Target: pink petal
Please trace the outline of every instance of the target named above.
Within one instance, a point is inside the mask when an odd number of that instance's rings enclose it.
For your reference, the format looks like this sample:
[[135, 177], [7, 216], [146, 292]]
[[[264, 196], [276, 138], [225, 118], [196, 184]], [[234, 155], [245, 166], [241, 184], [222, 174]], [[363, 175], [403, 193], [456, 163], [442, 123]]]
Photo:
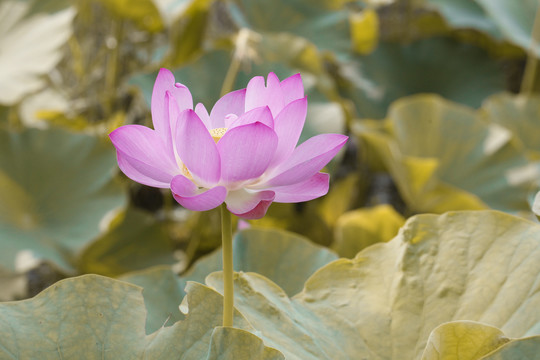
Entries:
[[126, 175], [135, 181], [151, 186], [164, 187], [162, 183], [169, 183], [172, 178], [179, 173], [179, 168], [174, 159], [174, 155], [168, 150], [160, 136], [153, 130], [143, 126], [137, 125], [125, 125], [115, 130], [109, 134], [110, 139], [117, 150], [117, 156], [120, 168]]
[[304, 97], [296, 100], [287, 105], [279, 114], [274, 121], [274, 130], [278, 137], [278, 144], [276, 152], [269, 167], [272, 167], [280, 163], [290, 156], [294, 150], [296, 146], [304, 125], [307, 112], [307, 98]]
[[[180, 111], [187, 109], [191, 109], [193, 105], [191, 93], [187, 87], [179, 83], [175, 83], [174, 75], [169, 70], [161, 68], [156, 79], [153, 90], [151, 102], [151, 111], [154, 128], [163, 139], [172, 139], [171, 124], [168, 112], [168, 107], [166, 103], [166, 93], [169, 92], [175, 100]], [[177, 119], [171, 119], [174, 121]]]
[[184, 207], [191, 210], [198, 211], [204, 211], [212, 209], [220, 205], [225, 199], [227, 195], [227, 190], [222, 186], [215, 187], [203, 192], [201, 192], [195, 184], [183, 175], [178, 175], [173, 178], [171, 184], [171, 190], [176, 201]]
[[248, 220], [252, 220], [259, 219], [265, 216], [266, 213], [269, 207], [272, 203], [272, 201], [261, 201], [255, 208], [245, 213], [241, 214], [233, 214], [240, 218]]
[[152, 166], [131, 157], [120, 151], [117, 151], [117, 161], [120, 169], [126, 176], [132, 180], [144, 185], [160, 188], [169, 188], [173, 175], [172, 175]]
[[218, 151], [221, 157], [221, 178], [224, 182], [229, 184], [240, 181], [256, 178], [263, 174], [274, 154], [277, 144], [277, 136], [273, 130], [260, 122], [256, 122], [248, 125], [239, 126], [227, 131], [217, 144]]
[[204, 124], [208, 130], [212, 130], [211, 124], [210, 117], [207, 110], [203, 104], [202, 103], [198, 103], [195, 108], [195, 112]]
[[308, 201], [322, 196], [327, 194], [329, 187], [329, 175], [325, 173], [318, 173], [307, 180], [291, 185], [273, 188], [272, 189], [276, 194], [274, 202], [287, 203], [292, 203]]
[[[266, 213], [266, 212], [272, 203], [269, 196], [269, 200], [260, 200], [258, 204], [252, 209], [244, 213], [235, 213], [229, 209], [232, 213], [240, 218], [248, 220], [253, 220], [262, 218]], [[263, 193], [273, 193], [273, 191], [263, 191]], [[229, 208], [228, 203], [226, 208]]]
[[301, 77], [299, 73], [289, 77], [285, 79], [281, 82], [281, 87], [283, 94], [284, 100], [284, 104], [287, 104], [295, 100], [300, 99], [304, 97], [304, 89]]
[[225, 116], [224, 123], [224, 127], [228, 129], [232, 127], [230, 126], [239, 118], [237, 115], [233, 114], [229, 114]]
[[240, 213], [241, 214], [248, 212], [252, 210], [262, 201], [268, 201], [272, 202], [274, 200], [275, 194], [273, 191], [260, 191], [256, 192], [250, 191], [242, 188], [237, 190], [228, 192], [227, 197], [225, 201], [227, 205], [228, 210], [236, 214]]
[[296, 148], [288, 159], [274, 169], [273, 174], [277, 174], [259, 186], [273, 187], [296, 184], [309, 178], [317, 173], [332, 159], [345, 143], [349, 137], [339, 134], [322, 134], [309, 139]]
[[268, 106], [267, 102], [266, 95], [267, 90], [265, 85], [265, 81], [264, 77], [260, 76], [256, 76], [251, 79], [246, 87], [245, 112], [253, 109], [259, 107]]
[[284, 105], [284, 98], [279, 80], [274, 73], [269, 73], [267, 80], [267, 85], [265, 88], [264, 78], [260, 76], [255, 77], [251, 79], [246, 88], [245, 111], [248, 111], [258, 107], [268, 106], [270, 109], [274, 118], [283, 109]]
[[245, 104], [246, 89], [236, 90], [225, 95], [218, 100], [212, 109], [210, 115], [210, 120], [211, 128], [221, 128], [225, 127], [225, 117], [230, 114], [238, 116], [242, 115], [245, 111]]
[[176, 135], [176, 146], [179, 156], [197, 183], [202, 186], [207, 188], [211, 188], [219, 182], [221, 162], [217, 147], [211, 135], [206, 127], [194, 111], [189, 109], [182, 112], [179, 116]]
[[174, 154], [177, 151], [175, 146], [176, 140], [174, 135], [176, 132], [177, 120], [181, 111], [180, 110], [175, 98], [170, 91], [166, 91], [165, 105], [168, 109], [168, 114], [170, 121], [169, 120], [170, 125], [169, 127], [170, 133], [165, 139], [165, 143], [168, 151]]
[[262, 123], [272, 129], [274, 128], [274, 121], [270, 110], [267, 106], [263, 107], [256, 108], [247, 112], [239, 117], [235, 120], [229, 125], [227, 127], [229, 130], [235, 127], [251, 124], [257, 122]]

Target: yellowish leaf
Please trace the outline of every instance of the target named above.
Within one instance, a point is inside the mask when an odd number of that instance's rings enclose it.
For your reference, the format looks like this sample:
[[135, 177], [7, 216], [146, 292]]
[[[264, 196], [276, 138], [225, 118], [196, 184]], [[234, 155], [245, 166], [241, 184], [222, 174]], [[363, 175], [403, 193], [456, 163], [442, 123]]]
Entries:
[[352, 43], [353, 50], [358, 53], [363, 55], [371, 53], [377, 46], [379, 35], [379, 21], [377, 13], [372, 9], [367, 9], [359, 13], [353, 13], [349, 18]]
[[381, 242], [386, 242], [390, 240], [397, 234], [400, 227], [405, 223], [405, 219], [389, 205], [384, 204], [371, 208], [367, 208], [351, 211], [344, 214], [339, 218], [336, 225], [334, 242], [332, 248], [342, 257], [353, 258], [361, 250], [373, 244]]
[[475, 360], [485, 355], [498, 348], [510, 340], [505, 336], [501, 330], [495, 327], [472, 321], [457, 321], [443, 324], [436, 328], [430, 335], [426, 347], [422, 356], [422, 360]]

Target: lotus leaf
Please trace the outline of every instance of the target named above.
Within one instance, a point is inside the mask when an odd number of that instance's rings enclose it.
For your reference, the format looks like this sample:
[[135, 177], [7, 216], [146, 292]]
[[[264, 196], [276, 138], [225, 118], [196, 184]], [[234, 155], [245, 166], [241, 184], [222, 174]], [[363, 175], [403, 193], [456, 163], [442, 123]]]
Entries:
[[[535, 16], [538, 10], [538, 2], [534, 0], [522, 0], [518, 2], [511, 0], [474, 0], [477, 4], [481, 6], [504, 35], [506, 39], [523, 48], [528, 50], [531, 46], [532, 42], [531, 34], [533, 30], [533, 25]], [[537, 45], [533, 50], [537, 56], [540, 55], [540, 49]]]
[[[257, 272], [271, 279], [278, 284], [291, 296], [302, 290], [305, 280], [319, 268], [338, 257], [330, 251], [313, 244], [303, 237], [285, 231], [253, 228], [240, 231], [234, 236], [233, 245], [235, 255], [233, 267], [237, 271], [252, 271]], [[121, 279], [140, 286], [144, 288], [143, 294], [148, 311], [147, 326], [147, 332], [151, 332], [166, 324], [171, 324], [183, 317], [178, 310], [178, 306], [185, 295], [184, 289], [188, 281], [204, 282], [205, 277], [209, 274], [222, 268], [221, 250], [218, 249], [211, 254], [198, 260], [188, 272], [179, 278], [172, 272], [170, 267], [163, 266], [124, 275]]]
[[419, 95], [399, 100], [393, 104], [388, 115], [388, 124], [391, 128], [391, 136], [376, 132], [361, 132], [361, 136], [384, 160], [406, 202], [414, 211], [427, 212], [441, 212], [460, 209], [480, 209], [489, 206], [495, 209], [513, 212], [528, 210], [527, 198], [531, 187], [534, 183], [538, 173], [537, 168], [529, 163], [522, 148], [509, 130], [495, 124], [487, 124], [471, 109], [448, 101], [434, 95]]
[[[265, 360], [284, 359], [277, 350], [266, 347], [259, 338], [244, 330], [219, 327], [221, 316], [221, 295], [202, 285], [193, 284], [187, 298], [190, 305], [190, 316], [185, 320], [147, 335], [144, 328], [145, 312], [141, 288], [127, 283], [95, 275], [86, 275], [61, 281], [29, 300], [0, 304], [0, 358], [52, 359], [65, 358], [69, 359], [78, 358], [83, 354], [85, 359], [119, 359], [142, 358], [166, 360], [177, 357], [196, 360], [228, 360], [246, 358], [246, 352], [250, 353], [250, 359]], [[250, 329], [249, 324], [237, 313], [235, 318], [237, 325]]]
[[426, 0], [427, 4], [437, 9], [451, 26], [455, 28], [473, 28], [489, 34], [497, 39], [502, 39], [502, 33], [493, 20], [488, 16], [480, 5], [476, 1], [462, 0]]
[[536, 160], [540, 159], [540, 123], [537, 121], [540, 116], [540, 97], [536, 95], [528, 96], [520, 94], [514, 95], [507, 93], [502, 93], [491, 96], [484, 101], [480, 110], [482, 115], [486, 121], [495, 123], [503, 126], [512, 131], [517, 138], [522, 142], [530, 153], [531, 158]]
[[22, 270], [26, 265], [16, 261], [26, 258], [50, 261], [64, 271], [73, 272], [73, 257], [91, 240], [100, 233], [99, 224], [108, 212], [125, 204], [125, 194], [116, 182], [112, 181], [116, 164], [115, 155], [110, 145], [104, 143], [96, 137], [53, 129], [43, 131], [34, 129], [18, 133], [0, 130], [0, 223], [0, 238], [2, 249], [0, 261], [9, 271]]
[[[313, 43], [321, 50], [333, 51], [337, 54], [346, 54], [352, 48], [350, 34], [349, 11], [341, 7], [338, 2], [322, 0], [313, 1], [301, 0], [286, 1], [280, 0], [270, 2], [263, 0], [236, 0], [229, 5], [231, 15], [239, 27], [248, 27], [260, 33], [285, 32], [306, 38]], [[374, 38], [376, 33], [371, 33]]]
[[140, 210], [130, 208], [120, 215], [119, 223], [86, 246], [82, 251], [77, 260], [77, 267], [81, 273], [94, 273], [114, 277], [130, 271], [140, 270], [151, 266], [163, 264], [172, 264], [176, 261], [173, 256], [173, 245], [166, 232], [164, 227], [150, 215]]
[[474, 360], [479, 358], [483, 355], [487, 354], [510, 341], [498, 328], [471, 321], [456, 321], [443, 324], [432, 331], [422, 357], [422, 360], [438, 360], [447, 359]]
[[537, 357], [540, 344], [540, 337], [536, 336], [519, 339], [511, 339], [506, 337], [501, 330], [491, 326], [476, 322], [470, 321], [455, 321], [440, 325], [431, 334], [421, 360], [441, 360], [446, 359], [450, 360], [457, 359], [463, 360], [472, 359], [481, 359], [485, 360], [490, 359], [508, 360], [519, 359], [533, 359]]
[[[276, 283], [291, 297], [302, 290], [305, 280], [318, 269], [337, 258], [335, 254], [323, 247], [314, 244], [304, 237], [289, 232], [273, 229], [262, 229], [254, 228], [241, 231], [234, 236], [233, 249], [235, 254], [233, 268], [237, 271], [254, 272], [264, 275]], [[206, 276], [212, 272], [222, 270], [221, 250], [216, 250], [215, 252], [199, 260], [185, 276], [189, 280], [203, 282]]]
[[443, 37], [436, 37], [417, 41], [410, 44], [380, 43], [377, 49], [370, 55], [357, 57], [350, 65], [346, 74], [350, 84], [343, 88], [344, 95], [354, 100], [358, 112], [362, 118], [383, 118], [391, 103], [401, 97], [421, 93], [431, 92], [439, 94], [450, 100], [474, 107], [479, 107], [484, 98], [505, 88], [504, 78], [497, 64], [482, 50], [471, 45], [462, 44], [455, 40]]
[[[395, 239], [363, 249], [354, 259], [338, 259], [321, 268], [307, 280], [303, 291], [290, 299], [277, 284], [257, 273], [235, 273], [235, 329], [219, 328], [223, 298], [212, 288], [189, 281], [186, 288], [187, 296], [180, 308], [190, 316], [147, 336], [144, 331], [144, 306], [140, 288], [114, 280], [91, 275], [61, 281], [31, 300], [0, 304], [0, 351], [13, 357], [31, 357], [38, 353], [43, 358], [69, 357], [75, 351], [86, 351], [92, 359], [105, 355], [112, 358], [135, 357], [143, 353], [150, 358], [165, 359], [173, 353], [188, 359], [206, 359], [211, 356], [242, 354], [241, 345], [254, 350], [253, 359], [282, 358], [280, 352], [288, 359], [421, 359], [455, 358], [456, 350], [463, 360], [484, 355], [486, 359], [506, 359], [531, 358], [540, 351], [540, 315], [535, 310], [540, 304], [537, 288], [540, 263], [539, 225], [504, 213], [493, 211], [466, 211], [435, 215], [421, 215], [410, 218]], [[213, 273], [205, 280], [210, 286], [222, 291], [222, 273]], [[442, 351], [433, 353], [434, 347]]]
[[[318, 270], [306, 283], [303, 291], [291, 299], [276, 285], [258, 274], [237, 274], [235, 282], [235, 306], [245, 317], [268, 346], [275, 347], [289, 359], [420, 359], [433, 329], [446, 322], [461, 320], [475, 321], [499, 328], [507, 337], [520, 338], [539, 334], [540, 315], [536, 310], [540, 303], [537, 287], [540, 264], [537, 259], [540, 254], [540, 227], [532, 222], [496, 211], [462, 211], [438, 215], [419, 215], [410, 219], [392, 241], [371, 246], [363, 250], [353, 260], [339, 259]], [[525, 338], [496, 350], [517, 356], [505, 359], [518, 359], [524, 348], [540, 352], [537, 337], [530, 341]], [[222, 284], [221, 273], [215, 273], [206, 278], [207, 284], [221, 291]]]
[[347, 212], [339, 217], [335, 230], [334, 242], [331, 247], [342, 257], [353, 258], [361, 250], [376, 243], [389, 241], [397, 234], [399, 229], [406, 220], [389, 205], [379, 205], [372, 208], [364, 208]]

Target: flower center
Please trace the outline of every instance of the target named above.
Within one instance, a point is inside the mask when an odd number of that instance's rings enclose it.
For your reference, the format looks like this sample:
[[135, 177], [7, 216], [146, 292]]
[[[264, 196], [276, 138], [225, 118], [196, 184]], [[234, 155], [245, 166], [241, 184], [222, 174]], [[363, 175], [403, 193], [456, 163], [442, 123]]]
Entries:
[[223, 137], [227, 130], [227, 128], [217, 128], [209, 130], [212, 137], [215, 142], [216, 143]]
[[[227, 128], [216, 128], [210, 130], [210, 134], [215, 142], [216, 144], [223, 137], [227, 130]], [[185, 164], [183, 164], [182, 173], [183, 171], [184, 176], [193, 181], [193, 178]]]

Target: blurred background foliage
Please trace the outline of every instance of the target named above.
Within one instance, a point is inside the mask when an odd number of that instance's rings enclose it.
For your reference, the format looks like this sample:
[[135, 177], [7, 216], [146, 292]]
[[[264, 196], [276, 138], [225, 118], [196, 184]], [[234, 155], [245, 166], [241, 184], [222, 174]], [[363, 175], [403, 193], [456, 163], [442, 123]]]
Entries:
[[[534, 69], [540, 50], [532, 38], [537, 2], [506, 0], [157, 0], [5, 0], [0, 3], [0, 257], [1, 301], [29, 297], [61, 278], [89, 272], [115, 277], [161, 265], [177, 274], [203, 269], [207, 273], [217, 268], [215, 263], [189, 269], [202, 256], [216, 250], [220, 243], [219, 211], [195, 213], [179, 207], [168, 192], [139, 185], [124, 177], [117, 169], [114, 150], [106, 135], [123, 124], [151, 125], [150, 98], [155, 77], [160, 66], [172, 69], [177, 80], [189, 87], [196, 101], [211, 107], [222, 92], [245, 87], [251, 77], [274, 72], [282, 78], [301, 72], [310, 106], [302, 139], [327, 131], [350, 135], [346, 150], [325, 169], [333, 176], [328, 196], [302, 204], [273, 204], [264, 219], [234, 225], [253, 228], [244, 236], [280, 239], [291, 235], [274, 229], [288, 230], [333, 250], [340, 256], [351, 257], [371, 243], [389, 241], [407, 218], [414, 214], [491, 208], [532, 218], [528, 202], [538, 185], [540, 151], [538, 76]], [[271, 275], [271, 271], [257, 268], [258, 272]], [[193, 278], [204, 279], [202, 272]]]

